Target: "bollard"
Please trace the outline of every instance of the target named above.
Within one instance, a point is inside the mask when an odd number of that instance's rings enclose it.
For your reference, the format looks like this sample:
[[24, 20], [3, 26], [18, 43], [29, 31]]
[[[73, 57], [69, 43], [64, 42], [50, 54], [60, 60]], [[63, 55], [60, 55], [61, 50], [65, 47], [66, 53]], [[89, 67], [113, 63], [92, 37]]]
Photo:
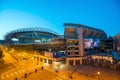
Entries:
[[35, 73], [37, 73], [37, 69], [35, 69]]
[[55, 70], [56, 73], [58, 73], [58, 70]]
[[14, 80], [18, 80], [17, 76]]
[[43, 71], [43, 66], [41, 68]]
[[72, 79], [74, 78], [70, 75], [69, 78]]
[[27, 78], [27, 73], [25, 73], [24, 76], [24, 78]]
[[33, 74], [31, 73], [30, 71], [29, 75]]

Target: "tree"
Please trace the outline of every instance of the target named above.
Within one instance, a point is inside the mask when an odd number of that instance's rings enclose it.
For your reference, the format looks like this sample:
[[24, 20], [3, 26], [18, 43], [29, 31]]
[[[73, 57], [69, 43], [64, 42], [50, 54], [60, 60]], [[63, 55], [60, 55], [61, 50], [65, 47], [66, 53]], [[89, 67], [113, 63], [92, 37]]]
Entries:
[[0, 48], [0, 60], [3, 56], [3, 52]]
[[2, 50], [0, 48], [0, 62], [4, 63], [2, 62], [4, 62], [3, 59], [4, 55]]

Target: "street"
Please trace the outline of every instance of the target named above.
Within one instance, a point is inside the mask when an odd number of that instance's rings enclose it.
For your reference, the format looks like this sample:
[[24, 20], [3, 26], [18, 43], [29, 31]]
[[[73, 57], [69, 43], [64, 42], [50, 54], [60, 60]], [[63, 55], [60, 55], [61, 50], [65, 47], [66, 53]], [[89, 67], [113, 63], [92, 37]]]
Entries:
[[26, 61], [22, 60], [18, 61], [14, 61], [16, 60], [10, 56], [11, 55], [7, 54], [8, 55], [6, 59], [7, 59], [7, 63], [3, 65], [0, 69], [0, 80], [42, 80], [40, 79], [45, 80], [49, 80], [47, 79], [52, 80], [66, 80], [66, 76], [65, 75], [61, 75], [57, 74], [54, 70], [50, 70], [48, 67], [44, 67], [43, 71], [41, 68], [42, 64], [37, 65], [36, 62], [37, 64], [36, 60], [32, 60]]
[[[2, 74], [1, 79], [0, 80], [49, 80], [47, 79], [52, 80], [66, 80], [66, 79], [65, 75], [59, 76], [57, 73], [53, 72], [55, 73], [46, 70], [44, 69], [42, 70], [41, 68], [33, 67], [26, 67], [25, 69], [21, 69], [20, 71], [20, 69], [16, 69]], [[38, 72], [35, 72], [35, 68], [37, 71]], [[25, 75], [26, 74], [28, 75]], [[16, 78], [18, 79], [15, 79]]]
[[[120, 72], [118, 71], [111, 70], [103, 68], [90, 66], [85, 65], [73, 66], [68, 66], [64, 65], [64, 68], [60, 67], [59, 66], [58, 71], [57, 73], [53, 67], [49, 65], [48, 67], [48, 65], [46, 66], [39, 63], [40, 64], [35, 64], [38, 62], [35, 60], [30, 60], [26, 61], [26, 60], [15, 61], [15, 59], [10, 56], [7, 56], [10, 58], [7, 58], [8, 62], [1, 67], [0, 68], [0, 80], [49, 80], [47, 79], [52, 80], [81, 80], [79, 79], [84, 80], [98, 80], [98, 77], [100, 78], [99, 80], [119, 80], [120, 78], [119, 73], [120, 75]], [[99, 70], [100, 74], [98, 75], [97, 73]], [[43, 70], [42, 68], [43, 65]]]

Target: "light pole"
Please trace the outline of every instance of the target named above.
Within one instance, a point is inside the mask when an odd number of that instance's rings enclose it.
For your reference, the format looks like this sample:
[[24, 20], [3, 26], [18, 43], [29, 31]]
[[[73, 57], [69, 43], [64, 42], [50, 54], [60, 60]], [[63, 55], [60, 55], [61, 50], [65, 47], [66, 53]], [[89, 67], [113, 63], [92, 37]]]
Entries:
[[72, 75], [80, 68], [80, 65], [78, 65], [77, 68], [75, 68], [72, 72], [72, 69], [70, 74], [70, 67], [68, 67], [68, 78], [71, 79], [69, 80], [74, 79]]
[[97, 75], [97, 80], [100, 80], [100, 72], [98, 70]]
[[55, 72], [58, 72], [60, 68], [61, 64], [61, 62], [54, 62], [54, 66]]
[[73, 79], [72, 75], [74, 72], [75, 71], [72, 72], [69, 66], [68, 68], [68, 80], [69, 80]]

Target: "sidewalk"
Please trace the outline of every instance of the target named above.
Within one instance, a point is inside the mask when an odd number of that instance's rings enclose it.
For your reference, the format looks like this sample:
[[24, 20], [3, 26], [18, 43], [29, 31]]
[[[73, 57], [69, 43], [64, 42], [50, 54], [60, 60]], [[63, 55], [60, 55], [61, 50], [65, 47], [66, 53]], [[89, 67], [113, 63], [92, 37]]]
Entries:
[[[100, 77], [99, 75], [100, 80], [120, 80], [120, 75], [119, 77], [120, 72], [118, 71], [111, 70], [103, 68], [96, 67], [90, 66], [81, 65], [80, 67], [79, 65], [79, 69], [73, 74], [73, 79], [75, 76], [75, 80], [81, 80], [79, 79], [83, 78], [83, 80], [86, 80], [87, 77], [87, 80], [97, 80], [98, 76], [97, 74], [98, 70], [100, 73]], [[73, 66], [71, 67], [71, 71], [73, 71], [77, 68], [74, 66]]]

